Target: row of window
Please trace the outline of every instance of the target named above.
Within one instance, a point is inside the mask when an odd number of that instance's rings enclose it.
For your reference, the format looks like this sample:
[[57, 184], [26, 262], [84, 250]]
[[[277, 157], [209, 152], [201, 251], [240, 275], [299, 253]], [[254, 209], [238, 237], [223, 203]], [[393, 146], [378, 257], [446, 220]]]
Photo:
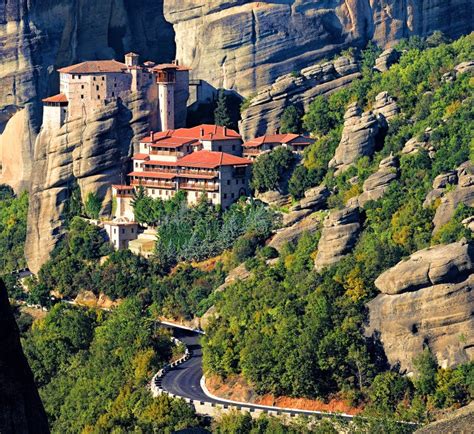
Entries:
[[[239, 183], [239, 179], [235, 179], [235, 184], [238, 185]], [[245, 182], [245, 179], [241, 179], [241, 182], [244, 186]], [[227, 185], [231, 185], [231, 180], [227, 180]]]

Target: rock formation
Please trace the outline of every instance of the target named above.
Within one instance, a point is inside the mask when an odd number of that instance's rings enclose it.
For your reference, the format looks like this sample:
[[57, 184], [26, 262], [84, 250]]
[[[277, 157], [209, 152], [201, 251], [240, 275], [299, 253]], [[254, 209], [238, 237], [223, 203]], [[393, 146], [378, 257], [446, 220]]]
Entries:
[[357, 103], [353, 103], [349, 105], [344, 117], [344, 125], [341, 140], [336, 151], [334, 156], [329, 163], [329, 167], [336, 169], [336, 174], [340, 173], [348, 169], [359, 157], [366, 156], [372, 156], [375, 151], [376, 142], [376, 138], [380, 130], [380, 125], [378, 120], [374, 114], [370, 111], [363, 113]]
[[381, 92], [375, 97], [375, 101], [372, 110], [374, 114], [381, 115], [389, 124], [392, 118], [400, 114], [400, 110], [395, 99], [390, 96], [387, 92]]
[[381, 199], [389, 187], [391, 182], [398, 178], [398, 163], [396, 157], [390, 156], [381, 161], [379, 165], [379, 169], [373, 174], [369, 176], [363, 184], [363, 193], [357, 197], [351, 198], [347, 204], [349, 206], [358, 206], [363, 207], [368, 201]]
[[454, 410], [450, 409], [442, 419], [430, 423], [415, 431], [415, 434], [428, 434], [451, 433], [467, 433], [472, 432], [472, 428], [474, 425], [474, 402], [472, 402], [464, 407]]
[[279, 251], [288, 243], [296, 243], [304, 233], [314, 234], [320, 227], [324, 217], [324, 214], [320, 212], [312, 212], [311, 210], [310, 214], [293, 222], [287, 222], [286, 226], [276, 231], [276, 233], [270, 241], [269, 246], [273, 247]]
[[432, 128], [427, 128], [424, 133], [421, 137], [414, 137], [408, 140], [405, 144], [401, 152], [406, 155], [412, 155], [418, 153], [420, 149], [427, 151], [430, 158], [433, 158], [435, 154], [435, 148], [431, 145], [430, 141], [430, 137], [432, 132]]
[[0, 279], [0, 348], [3, 348], [0, 352], [0, 433], [7, 433], [44, 434], [49, 433], [47, 417], [38, 393], [31, 370], [21, 348], [19, 331], [9, 304], [6, 288]]
[[317, 64], [305, 68], [298, 74], [287, 74], [277, 78], [274, 83], [262, 89], [252, 98], [249, 106], [242, 114], [242, 120], [240, 124], [240, 131], [245, 140], [251, 138], [260, 136], [269, 133], [275, 133], [279, 130], [280, 119], [286, 107], [291, 104], [307, 109], [309, 105], [316, 96], [323, 94], [328, 94], [348, 85], [355, 79], [360, 77], [359, 67], [354, 58], [342, 56], [334, 61]]
[[382, 293], [369, 303], [369, 323], [366, 331], [368, 335], [379, 335], [389, 362], [392, 366], [399, 364], [401, 369], [409, 372], [413, 370], [413, 358], [421, 352], [424, 346], [428, 346], [440, 365], [446, 367], [469, 361], [474, 359], [474, 273], [474, 246], [464, 241], [430, 248], [412, 254], [408, 260], [402, 261], [382, 274], [374, 283]]
[[435, 233], [444, 225], [449, 222], [454, 215], [457, 208], [461, 203], [472, 207], [474, 206], [474, 165], [469, 160], [457, 168], [457, 170], [442, 174], [435, 178], [433, 182], [433, 190], [427, 194], [424, 204], [425, 207], [432, 206], [438, 200], [440, 201], [433, 220], [434, 228], [433, 233]]
[[103, 207], [104, 212], [110, 210], [111, 202], [110, 184], [122, 182], [121, 176], [127, 169], [127, 158], [132, 152], [134, 139], [142, 137], [148, 129], [150, 109], [143, 95], [134, 93], [122, 102], [111, 103], [103, 110], [95, 112], [90, 119], [74, 119], [64, 124], [58, 131], [42, 130], [37, 139], [34, 159], [25, 253], [29, 267], [33, 272], [37, 272], [42, 264], [48, 259], [49, 255], [62, 235], [65, 209], [73, 185], [77, 182], [84, 200], [89, 192], [97, 192], [100, 198], [104, 200]]
[[330, 213], [324, 221], [321, 237], [319, 241], [317, 255], [315, 261], [315, 269], [319, 271], [328, 266], [333, 265], [349, 253], [355, 245], [357, 241], [360, 228], [360, 220], [359, 211], [357, 207], [348, 208], [340, 210], [335, 210]]
[[271, 83], [278, 77], [303, 68], [352, 45], [364, 46], [370, 39], [383, 48], [393, 45], [395, 41], [415, 34], [425, 36], [437, 29], [452, 37], [472, 31], [472, 2], [468, 0], [434, 0], [429, 2], [373, 0], [369, 2], [313, 0], [256, 1], [242, 0], [232, 2], [221, 0], [198, 1], [194, 0], [164, 0], [165, 16], [175, 27], [177, 46], [177, 57], [193, 67], [196, 77], [204, 79], [216, 87], [231, 88], [246, 96]]
[[400, 53], [396, 50], [392, 48], [388, 48], [382, 52], [376, 60], [374, 68], [376, 71], [383, 72], [387, 71], [390, 67], [398, 61], [400, 57]]
[[166, 61], [173, 59], [175, 54], [174, 33], [171, 25], [163, 19], [163, 0], [104, 0], [99, 2], [90, 0], [57, 0], [53, 2], [46, 0], [31, 1], [23, 0], [0, 1], [0, 164], [5, 172], [0, 169], [0, 183], [10, 184], [17, 190], [28, 187], [32, 168], [30, 163], [33, 157], [35, 140], [41, 126], [42, 106], [40, 102], [42, 98], [57, 93], [59, 80], [55, 68], [84, 60], [104, 58], [123, 58], [124, 53], [132, 50], [141, 54], [145, 60]]

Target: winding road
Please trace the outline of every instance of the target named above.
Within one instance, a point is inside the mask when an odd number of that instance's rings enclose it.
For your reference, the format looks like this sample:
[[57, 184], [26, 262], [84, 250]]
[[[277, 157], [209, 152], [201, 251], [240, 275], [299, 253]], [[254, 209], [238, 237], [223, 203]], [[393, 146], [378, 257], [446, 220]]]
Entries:
[[328, 416], [338, 417], [346, 419], [353, 419], [352, 415], [338, 413], [334, 413], [284, 408], [232, 401], [218, 398], [210, 395], [202, 389], [201, 380], [203, 374], [202, 367], [202, 349], [199, 341], [201, 336], [196, 332], [179, 328], [175, 326], [170, 326], [173, 330], [174, 337], [185, 343], [192, 355], [190, 359], [177, 366], [173, 367], [165, 374], [161, 380], [161, 386], [163, 390], [171, 394], [194, 401], [205, 403], [219, 404], [226, 408], [229, 406], [240, 408], [251, 412], [256, 410], [260, 410], [266, 412], [284, 413], [291, 416], [303, 415]]

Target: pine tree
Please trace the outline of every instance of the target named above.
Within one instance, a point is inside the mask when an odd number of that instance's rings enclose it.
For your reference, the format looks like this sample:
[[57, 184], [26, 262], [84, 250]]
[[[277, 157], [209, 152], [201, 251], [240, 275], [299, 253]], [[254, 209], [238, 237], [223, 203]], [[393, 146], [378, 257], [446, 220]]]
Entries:
[[232, 127], [232, 122], [231, 120], [227, 103], [227, 97], [225, 93], [224, 89], [219, 89], [218, 94], [217, 104], [214, 113], [215, 124], [220, 126], [227, 127]]

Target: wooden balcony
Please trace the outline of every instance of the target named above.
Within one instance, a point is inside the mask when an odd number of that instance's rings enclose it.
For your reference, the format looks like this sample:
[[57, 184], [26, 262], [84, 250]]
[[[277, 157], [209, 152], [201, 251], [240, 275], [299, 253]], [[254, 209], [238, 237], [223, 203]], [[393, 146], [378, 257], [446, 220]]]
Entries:
[[211, 184], [205, 183], [201, 184], [191, 183], [180, 183], [179, 185], [179, 189], [197, 191], [218, 192], [219, 190], [219, 185], [217, 184]]
[[136, 186], [140, 186], [154, 188], [170, 189], [174, 189], [176, 188], [176, 184], [175, 182], [167, 181], [161, 181], [145, 180], [141, 179], [143, 180], [133, 180], [131, 181], [131, 185]]

